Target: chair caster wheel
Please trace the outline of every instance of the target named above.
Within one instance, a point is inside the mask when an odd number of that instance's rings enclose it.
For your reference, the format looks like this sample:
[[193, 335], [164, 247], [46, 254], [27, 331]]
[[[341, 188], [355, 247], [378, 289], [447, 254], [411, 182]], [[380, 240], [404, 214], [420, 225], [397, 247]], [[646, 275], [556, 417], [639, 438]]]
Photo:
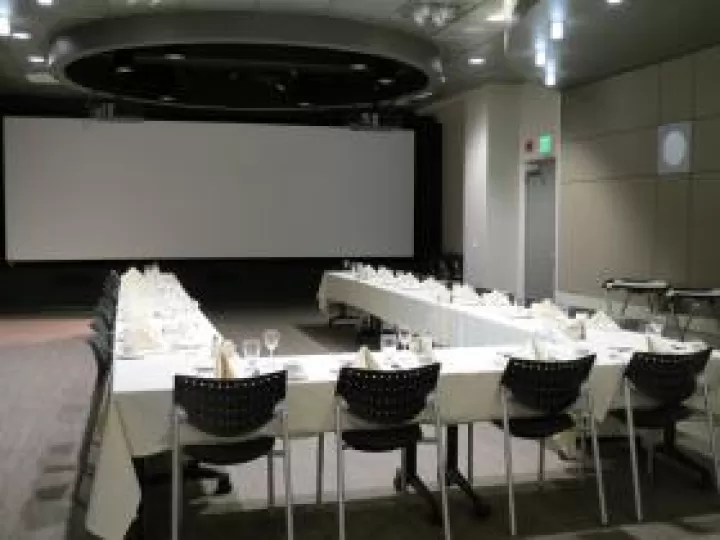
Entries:
[[219, 479], [216, 488], [215, 495], [226, 495], [231, 493], [232, 489], [232, 485], [229, 477], [224, 477]]

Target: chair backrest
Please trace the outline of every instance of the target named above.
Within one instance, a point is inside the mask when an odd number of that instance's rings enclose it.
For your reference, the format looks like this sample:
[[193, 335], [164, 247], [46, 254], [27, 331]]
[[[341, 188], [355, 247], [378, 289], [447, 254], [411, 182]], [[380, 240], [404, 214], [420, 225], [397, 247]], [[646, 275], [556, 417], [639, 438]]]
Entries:
[[349, 411], [352, 415], [369, 422], [384, 425], [396, 425], [409, 422], [419, 415], [427, 405], [428, 396], [436, 388], [440, 370], [440, 363], [434, 363], [421, 367], [407, 370], [389, 371], [371, 370], [345, 367], [341, 369], [336, 388], [336, 394], [344, 399]]
[[697, 386], [697, 378], [704, 370], [707, 364], [711, 353], [710, 348], [696, 352], [679, 354], [669, 353], [635, 352], [625, 371], [625, 375], [639, 392], [655, 400], [668, 405], [676, 405], [687, 399], [694, 394]]
[[544, 414], [559, 414], [574, 404], [580, 396], [582, 385], [587, 379], [595, 360], [595, 354], [568, 361], [544, 361], [515, 358], [510, 358], [502, 377], [501, 384], [510, 391], [515, 401], [525, 407]]
[[112, 364], [112, 344], [108, 341], [108, 337], [96, 332], [89, 336], [86, 340], [92, 351], [95, 360], [98, 373], [98, 376], [103, 376], [108, 373]]
[[212, 435], [227, 437], [244, 435], [262, 427], [273, 419], [275, 407], [286, 397], [287, 371], [279, 371], [250, 378], [236, 379], [215, 379], [176, 375], [173, 397], [175, 404], [184, 410], [189, 424], [199, 430]]

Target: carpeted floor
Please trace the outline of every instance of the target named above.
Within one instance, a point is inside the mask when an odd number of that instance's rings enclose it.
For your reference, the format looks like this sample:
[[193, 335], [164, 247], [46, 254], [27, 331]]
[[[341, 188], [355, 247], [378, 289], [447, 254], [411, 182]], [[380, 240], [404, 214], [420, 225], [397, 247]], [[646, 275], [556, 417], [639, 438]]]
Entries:
[[[84, 343], [86, 321], [81, 318], [29, 318], [0, 320], [0, 540], [52, 539], [89, 540], [83, 529], [83, 509], [70, 503], [78, 441], [82, 432], [94, 371], [91, 356]], [[615, 442], [603, 445], [611, 525], [607, 528], [598, 527], [594, 477], [575, 478], [573, 466], [547, 453], [549, 483], [538, 493], [533, 482], [538, 448], [532, 443], [515, 441], [514, 453], [518, 484], [518, 517], [522, 536], [558, 540], [594, 540], [720, 538], [720, 499], [712, 491], [699, 489], [692, 476], [670, 464], [658, 463], [655, 485], [645, 484], [646, 524], [634, 525], [626, 446]], [[349, 539], [441, 539], [441, 529], [429, 523], [423, 506], [414, 495], [394, 495], [391, 480], [399, 458], [395, 455], [365, 455], [350, 452], [347, 463], [347, 488], [350, 499], [348, 523]], [[284, 539], [283, 508], [265, 511], [265, 462], [232, 469], [234, 492], [224, 498], [206, 495], [201, 485], [190, 491], [185, 516], [185, 538], [219, 539], [223, 538]], [[345, 327], [330, 331], [314, 309], [300, 308], [258, 309], [210, 315], [230, 340], [259, 335], [264, 328], [276, 326], [282, 333], [279, 354], [330, 352], [355, 349], [352, 330]], [[452, 528], [456, 539], [507, 538], [507, 503], [503, 477], [502, 435], [494, 427], [477, 424], [475, 440], [475, 484], [493, 507], [493, 515], [483, 522], [476, 519], [465, 499], [455, 492], [451, 496]], [[296, 527], [297, 539], [320, 540], [337, 538], [334, 504], [335, 465], [331, 439], [326, 442], [328, 453], [324, 478], [326, 504], [320, 507], [311, 504], [314, 497], [316, 440], [310, 439], [293, 442], [293, 478], [297, 498]], [[168, 486], [160, 486], [149, 492], [146, 539], [161, 540], [168, 537]], [[433, 462], [430, 447], [421, 449], [420, 472], [427, 479], [433, 478]], [[276, 474], [278, 500], [282, 500], [280, 462]], [[463, 429], [461, 443], [466, 446]]]

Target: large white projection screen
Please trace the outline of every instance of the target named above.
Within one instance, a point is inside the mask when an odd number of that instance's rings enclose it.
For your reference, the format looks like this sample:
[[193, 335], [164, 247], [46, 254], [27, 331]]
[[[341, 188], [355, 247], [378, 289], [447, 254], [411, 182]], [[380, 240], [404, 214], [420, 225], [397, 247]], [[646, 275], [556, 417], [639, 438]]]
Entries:
[[132, 259], [291, 257], [413, 256], [414, 163], [414, 134], [410, 131], [354, 131], [343, 128], [216, 123], [164, 122], [98, 122], [89, 119], [4, 118], [6, 257], [12, 261]]

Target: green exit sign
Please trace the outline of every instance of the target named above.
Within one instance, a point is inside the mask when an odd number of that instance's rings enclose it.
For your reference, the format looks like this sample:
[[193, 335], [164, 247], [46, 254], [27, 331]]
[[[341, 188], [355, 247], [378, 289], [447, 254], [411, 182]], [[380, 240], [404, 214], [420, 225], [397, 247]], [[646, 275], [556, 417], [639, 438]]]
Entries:
[[542, 155], [547, 155], [552, 154], [553, 150], [553, 138], [552, 134], [544, 133], [539, 136], [538, 141], [538, 153]]

